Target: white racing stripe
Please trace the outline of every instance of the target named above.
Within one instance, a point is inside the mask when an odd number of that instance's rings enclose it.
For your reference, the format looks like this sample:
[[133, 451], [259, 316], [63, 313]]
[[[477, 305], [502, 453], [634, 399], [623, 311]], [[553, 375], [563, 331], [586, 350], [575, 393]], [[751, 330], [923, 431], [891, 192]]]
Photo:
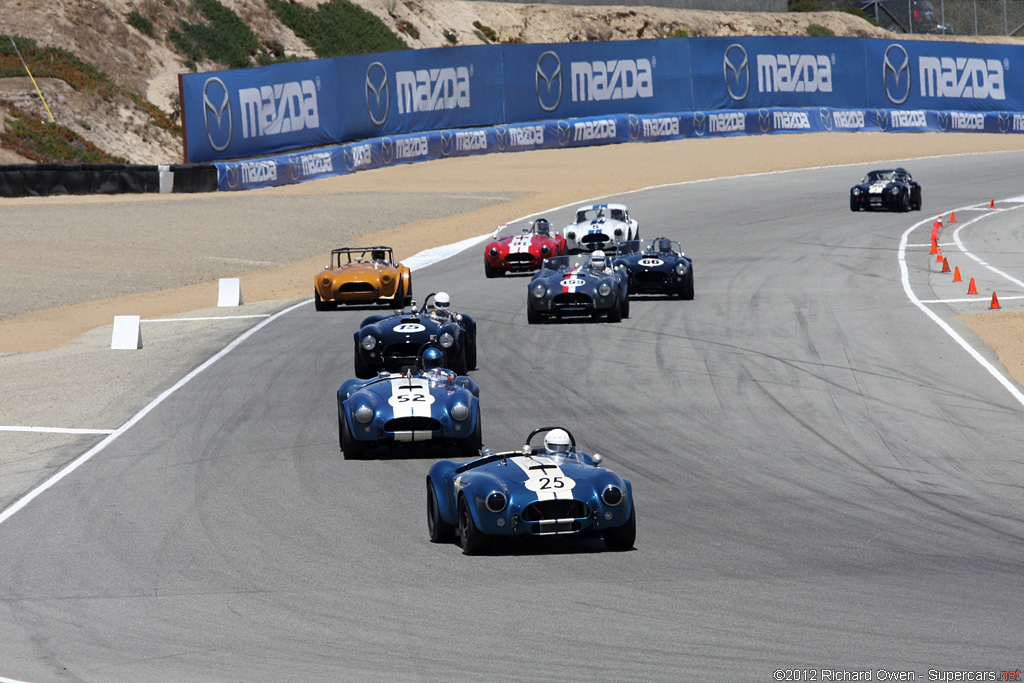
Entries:
[[528, 477], [524, 484], [526, 488], [536, 493], [538, 500], [567, 499], [573, 499], [572, 490], [575, 485], [575, 481], [566, 475], [554, 461], [547, 456], [521, 456], [512, 458], [513, 462], [521, 468]]
[[[388, 403], [392, 406], [394, 419], [412, 417], [431, 417], [434, 399], [429, 390], [429, 382], [424, 378], [402, 378], [391, 380], [392, 395], [388, 398]], [[424, 430], [394, 431], [396, 441], [421, 441], [430, 440], [432, 433]]]
[[520, 235], [512, 238], [509, 244], [509, 254], [528, 253], [532, 240], [532, 235]]

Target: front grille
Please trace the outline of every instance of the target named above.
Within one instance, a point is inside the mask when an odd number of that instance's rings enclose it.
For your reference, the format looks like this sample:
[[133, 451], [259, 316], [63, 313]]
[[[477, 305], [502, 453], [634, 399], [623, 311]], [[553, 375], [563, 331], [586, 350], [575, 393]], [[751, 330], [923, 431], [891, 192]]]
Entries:
[[610, 237], [602, 233], [594, 233], [590, 234], [587, 234], [581, 237], [580, 242], [585, 244], [596, 243], [604, 243], [610, 241]]
[[668, 280], [667, 274], [655, 271], [636, 272], [635, 277], [636, 283], [640, 285], [652, 285], [665, 284]]
[[570, 499], [564, 500], [555, 499], [551, 500], [536, 501], [528, 505], [522, 512], [522, 520], [529, 522], [537, 522], [543, 520], [568, 519], [582, 519], [588, 517], [590, 513], [589, 506], [581, 501]]
[[377, 290], [371, 283], [359, 282], [346, 282], [337, 291], [340, 293], [373, 293]]
[[414, 365], [418, 355], [418, 351], [423, 342], [417, 341], [415, 342], [402, 342], [393, 344], [387, 347], [385, 354], [385, 362], [397, 365]]
[[511, 265], [516, 264], [530, 264], [533, 260], [533, 256], [528, 253], [517, 253], [513, 254], [509, 254], [505, 261]]
[[413, 431], [422, 432], [433, 432], [441, 429], [441, 425], [439, 421], [431, 417], [425, 416], [417, 416], [415, 417], [409, 417], [397, 418], [387, 421], [384, 426], [385, 432], [409, 432]]
[[553, 304], [557, 307], [578, 307], [591, 305], [592, 300], [589, 295], [578, 293], [559, 293], [553, 297]]

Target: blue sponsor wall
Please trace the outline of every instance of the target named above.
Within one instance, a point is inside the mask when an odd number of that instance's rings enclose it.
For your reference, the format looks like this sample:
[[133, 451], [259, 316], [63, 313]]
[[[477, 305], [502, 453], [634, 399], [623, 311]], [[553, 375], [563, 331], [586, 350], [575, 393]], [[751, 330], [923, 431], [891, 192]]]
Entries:
[[753, 37], [670, 39], [561, 44], [483, 46], [397, 52], [180, 76], [187, 161], [217, 161], [221, 189], [240, 189], [293, 182], [395, 164], [471, 154], [709, 136], [842, 131], [924, 131], [1024, 133], [1024, 75], [1017, 46], [930, 41], [904, 41], [845, 38]]

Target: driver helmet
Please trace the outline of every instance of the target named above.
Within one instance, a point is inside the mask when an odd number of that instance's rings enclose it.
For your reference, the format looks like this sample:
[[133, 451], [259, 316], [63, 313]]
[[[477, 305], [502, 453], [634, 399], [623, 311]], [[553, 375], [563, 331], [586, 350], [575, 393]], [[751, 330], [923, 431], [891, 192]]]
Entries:
[[372, 259], [376, 261], [381, 261], [385, 260], [385, 252], [382, 250], [374, 250], [372, 253]]
[[603, 271], [606, 266], [606, 258], [605, 253], [601, 250], [595, 250], [590, 258], [590, 266], [594, 269]]
[[434, 297], [434, 308], [447, 311], [449, 309], [451, 301], [450, 296], [448, 293], [442, 291], [437, 293]]
[[662, 237], [657, 240], [657, 247], [659, 251], [664, 252], [672, 252], [672, 243], [668, 238]]
[[571, 440], [569, 435], [564, 429], [555, 429], [548, 432], [545, 437], [544, 442], [545, 448], [548, 453], [555, 453], [564, 455], [569, 453], [571, 446]]
[[442, 367], [444, 354], [439, 348], [433, 347], [429, 347], [421, 353], [421, 367], [425, 369], [432, 368]]
[[539, 235], [550, 236], [550, 224], [546, 218], [540, 218], [535, 221], [534, 225], [535, 233]]

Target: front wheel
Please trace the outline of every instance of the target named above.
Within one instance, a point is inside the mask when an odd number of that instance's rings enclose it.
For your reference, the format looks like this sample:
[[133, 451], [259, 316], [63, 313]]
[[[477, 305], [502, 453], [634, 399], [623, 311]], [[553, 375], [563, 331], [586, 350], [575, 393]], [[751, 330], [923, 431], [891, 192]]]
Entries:
[[468, 504], [464, 495], [459, 495], [458, 516], [460, 542], [464, 555], [477, 555], [485, 553], [490, 547], [492, 539], [477, 528], [468, 508]]
[[438, 504], [432, 483], [428, 479], [426, 484], [427, 490], [427, 522], [430, 541], [434, 543], [447, 543], [453, 541], [455, 536], [455, 530], [454, 526], [445, 522], [441, 517]]
[[629, 318], [630, 310], [630, 301], [628, 295], [623, 302], [622, 309], [622, 318]]
[[679, 295], [682, 300], [694, 300], [694, 283], [692, 271], [685, 283], [679, 288]]
[[626, 523], [622, 526], [610, 529], [603, 532], [603, 539], [607, 548], [612, 551], [625, 551], [634, 547], [636, 534], [635, 505], [630, 513]]
[[528, 324], [538, 324], [543, 321], [543, 317], [541, 313], [528, 304]]
[[335, 306], [324, 301], [316, 289], [314, 292], [314, 303], [316, 311], [326, 311], [331, 309], [335, 307]]
[[491, 266], [489, 262], [485, 259], [485, 276], [488, 278], [495, 278], [503, 276], [506, 272], [502, 270]]
[[341, 446], [345, 459], [364, 459], [367, 449], [366, 445], [353, 437], [348, 426], [347, 420], [339, 416], [339, 426]]
[[482, 446], [482, 417], [478, 407], [477, 418], [473, 434], [463, 440], [460, 445], [461, 455], [468, 458], [477, 457]]
[[609, 310], [607, 314], [607, 321], [611, 323], [620, 323], [623, 317], [623, 305], [620, 299]]

